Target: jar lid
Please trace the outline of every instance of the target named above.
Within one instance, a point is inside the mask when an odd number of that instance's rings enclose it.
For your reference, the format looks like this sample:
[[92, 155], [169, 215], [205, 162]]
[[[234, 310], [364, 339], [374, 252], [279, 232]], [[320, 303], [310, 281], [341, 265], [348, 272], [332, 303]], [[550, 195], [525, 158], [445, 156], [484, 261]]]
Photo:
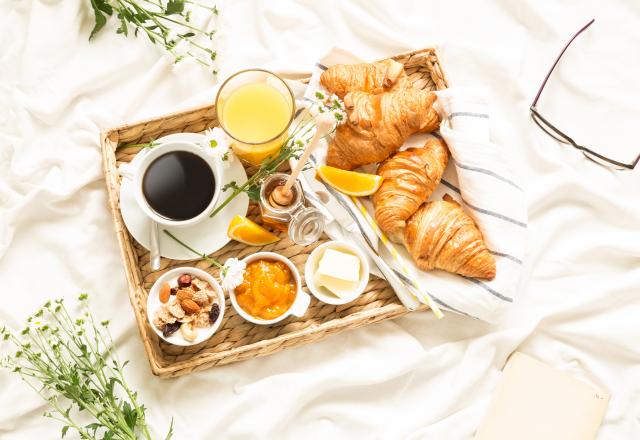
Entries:
[[313, 207], [304, 207], [294, 213], [288, 228], [288, 233], [291, 240], [295, 243], [301, 245], [308, 245], [318, 241], [324, 231], [325, 221], [323, 214], [317, 209]]

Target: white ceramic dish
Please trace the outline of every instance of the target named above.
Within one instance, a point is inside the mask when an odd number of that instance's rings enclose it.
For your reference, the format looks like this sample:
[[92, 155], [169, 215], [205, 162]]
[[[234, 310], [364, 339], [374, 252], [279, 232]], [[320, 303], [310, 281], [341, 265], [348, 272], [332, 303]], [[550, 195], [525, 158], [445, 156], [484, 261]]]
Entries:
[[[328, 304], [337, 305], [346, 304], [355, 300], [363, 293], [369, 281], [370, 271], [368, 260], [363, 251], [351, 243], [339, 241], [329, 241], [317, 247], [309, 256], [305, 265], [305, 278], [308, 289], [318, 300]], [[338, 297], [325, 288], [317, 286], [315, 282], [315, 274], [320, 260], [322, 256], [327, 249], [343, 250], [357, 256], [360, 261], [360, 271], [358, 284], [354, 290], [350, 295], [343, 297]]]
[[287, 265], [293, 275], [297, 288], [296, 297], [290, 308], [284, 313], [278, 317], [270, 320], [266, 320], [254, 317], [242, 309], [237, 302], [234, 290], [228, 293], [232, 304], [237, 313], [246, 320], [255, 324], [262, 325], [271, 325], [281, 321], [292, 315], [298, 317], [302, 317], [306, 312], [310, 303], [310, 296], [301, 289], [301, 278], [299, 272], [293, 263], [287, 258], [279, 254], [271, 252], [257, 252], [243, 259], [247, 265], [252, 262], [260, 259], [281, 261]]
[[[161, 231], [166, 229], [195, 249], [206, 254], [210, 254], [220, 249], [230, 241], [226, 234], [227, 226], [235, 215], [245, 215], [250, 201], [245, 193], [241, 193], [236, 197], [220, 212], [213, 218], [207, 217], [195, 225], [184, 227], [177, 227], [160, 226], [160, 244], [161, 256], [176, 260], [193, 260], [198, 256], [184, 248]], [[150, 248], [150, 219], [135, 201], [133, 181], [122, 177], [120, 191], [120, 207], [123, 219], [128, 230], [137, 242], [147, 249]], [[227, 167], [223, 166], [218, 184], [220, 188], [234, 180], [239, 186], [248, 180], [244, 168], [238, 159], [232, 155]], [[182, 141], [194, 143], [199, 143], [205, 137], [201, 134], [191, 133], [180, 133], [159, 138], [156, 142]], [[222, 191], [218, 202], [223, 202], [229, 193]], [[132, 162], [140, 161], [143, 156], [137, 155]]]
[[[178, 267], [167, 272], [157, 279], [150, 291], [147, 300], [147, 315], [150, 326], [161, 339], [173, 345], [188, 346], [200, 344], [210, 338], [220, 326], [224, 316], [225, 306], [225, 297], [221, 287], [214, 277], [202, 270], [194, 267]], [[160, 288], [164, 282], [168, 282], [173, 288], [177, 283], [177, 278], [183, 274], [189, 274], [209, 283], [218, 296], [218, 304], [220, 308], [220, 313], [215, 323], [209, 327], [205, 328], [199, 328], [197, 338], [191, 342], [184, 339], [179, 330], [168, 337], [164, 337], [162, 333], [153, 323], [153, 317], [156, 310], [160, 307], [159, 292]]]

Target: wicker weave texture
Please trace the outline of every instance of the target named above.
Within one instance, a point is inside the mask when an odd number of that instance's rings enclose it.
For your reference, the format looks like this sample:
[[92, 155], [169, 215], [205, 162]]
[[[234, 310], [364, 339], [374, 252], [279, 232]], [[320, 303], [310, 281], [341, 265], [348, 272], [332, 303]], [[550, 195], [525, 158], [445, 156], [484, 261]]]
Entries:
[[[101, 135], [103, 164], [110, 208], [127, 278], [130, 301], [153, 374], [163, 377], [173, 377], [208, 368], [274, 353], [287, 348], [320, 340], [334, 333], [403, 315], [406, 311], [385, 280], [372, 277], [364, 293], [354, 302], [341, 306], [326, 305], [312, 297], [309, 309], [303, 318], [290, 317], [280, 323], [270, 326], [258, 326], [243, 320], [227, 301], [223, 324], [210, 340], [196, 346], [182, 347], [170, 345], [159, 339], [148, 324], [146, 316], [146, 300], [148, 292], [154, 281], [165, 272], [175, 267], [192, 265], [205, 270], [217, 277], [217, 270], [204, 260], [178, 261], [162, 258], [160, 271], [152, 272], [149, 266], [149, 252], [137, 243], [128, 232], [121, 216], [119, 205], [120, 177], [116, 169], [120, 163], [129, 162], [141, 148], [125, 145], [143, 143], [169, 134], [181, 132], [199, 132], [217, 125], [215, 106], [205, 106], [129, 125], [125, 125], [104, 131]], [[434, 49], [429, 48], [398, 55], [392, 58], [404, 64], [408, 75], [415, 87], [431, 90], [440, 90], [448, 86]], [[304, 276], [303, 266], [310, 252], [327, 239], [308, 247], [295, 245], [283, 233], [280, 242], [261, 247], [251, 247], [232, 241], [213, 255], [221, 262], [232, 256], [240, 258], [261, 250], [277, 252], [291, 259]], [[251, 205], [247, 216], [259, 222], [257, 207]], [[248, 175], [256, 171], [248, 168]]]

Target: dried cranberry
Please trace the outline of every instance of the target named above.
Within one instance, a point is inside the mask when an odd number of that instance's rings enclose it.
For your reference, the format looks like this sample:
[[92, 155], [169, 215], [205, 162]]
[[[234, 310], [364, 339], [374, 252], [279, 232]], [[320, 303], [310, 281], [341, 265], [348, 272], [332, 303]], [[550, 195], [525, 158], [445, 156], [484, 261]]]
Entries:
[[172, 296], [177, 294], [177, 291], [178, 289], [174, 287], [172, 289], [171, 287], [170, 294], [171, 296], [172, 294]]
[[174, 323], [170, 323], [165, 325], [163, 329], [163, 335], [164, 337], [168, 337], [174, 333], [180, 328], [181, 324], [180, 322], [176, 322]]
[[178, 283], [179, 287], [183, 288], [188, 287], [191, 285], [192, 280], [192, 276], [189, 274], [182, 274], [178, 279]]
[[211, 309], [209, 313], [209, 320], [211, 325], [213, 325], [217, 320], [220, 314], [220, 308], [218, 304], [216, 303], [217, 304], [213, 304]]

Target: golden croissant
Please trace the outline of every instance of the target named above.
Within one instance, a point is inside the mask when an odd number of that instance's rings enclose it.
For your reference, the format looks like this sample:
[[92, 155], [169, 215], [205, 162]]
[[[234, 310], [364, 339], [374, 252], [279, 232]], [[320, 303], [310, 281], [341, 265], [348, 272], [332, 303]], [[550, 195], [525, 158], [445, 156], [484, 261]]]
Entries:
[[350, 170], [358, 166], [382, 161], [398, 150], [409, 136], [418, 132], [430, 132], [439, 128], [440, 118], [433, 106], [437, 96], [431, 92], [410, 88], [404, 88], [381, 94], [371, 94], [363, 92], [349, 92], [344, 99], [348, 120], [337, 127], [336, 133], [328, 148], [327, 157], [327, 164], [341, 169]]
[[375, 219], [382, 230], [394, 241], [402, 241], [405, 226], [407, 221], [429, 197], [439, 183], [448, 162], [448, 150], [442, 139], [430, 138], [422, 148], [411, 148], [397, 153], [382, 163], [376, 173], [384, 178], [383, 183], [373, 197], [373, 202], [375, 210]]
[[495, 259], [489, 252], [485, 244], [481, 233], [474, 222], [450, 196], [445, 195], [444, 200], [427, 202], [408, 220], [404, 235], [404, 241], [405, 245], [418, 267], [423, 270], [440, 269], [465, 276], [487, 279], [495, 279], [496, 271]]
[[320, 81], [321, 85], [331, 93], [335, 93], [339, 98], [343, 99], [346, 94], [351, 91], [360, 91], [372, 93], [378, 93], [389, 90], [408, 85], [406, 73], [402, 64], [389, 59], [380, 62], [355, 64], [350, 65], [340, 64], [335, 65], [329, 68], [321, 74]]

